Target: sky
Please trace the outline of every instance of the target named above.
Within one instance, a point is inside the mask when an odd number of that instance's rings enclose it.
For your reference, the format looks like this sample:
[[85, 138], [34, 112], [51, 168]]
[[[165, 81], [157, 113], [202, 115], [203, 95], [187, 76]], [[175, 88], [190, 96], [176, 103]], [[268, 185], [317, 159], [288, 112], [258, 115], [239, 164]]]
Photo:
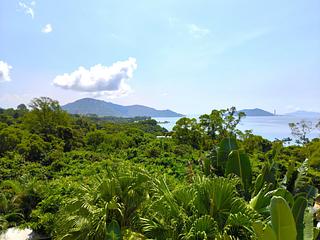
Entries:
[[47, 96], [65, 104], [84, 97], [92, 97], [124, 105], [140, 104], [160, 109], [170, 109], [184, 114], [201, 113], [208, 113], [212, 110], [235, 106], [239, 109], [256, 107], [271, 111], [276, 109], [279, 114], [299, 110], [320, 111], [320, 0], [270, 0], [266, 1], [246, 0], [101, 0], [94, 1], [64, 0], [38, 0], [30, 1], [0, 0], [0, 107], [15, 107], [21, 103], [28, 104], [33, 97]]

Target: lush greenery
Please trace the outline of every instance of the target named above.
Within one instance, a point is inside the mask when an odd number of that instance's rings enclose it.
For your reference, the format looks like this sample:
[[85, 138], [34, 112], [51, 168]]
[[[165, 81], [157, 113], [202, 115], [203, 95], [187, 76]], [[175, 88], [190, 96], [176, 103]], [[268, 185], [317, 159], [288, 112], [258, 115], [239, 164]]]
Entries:
[[142, 118], [134, 119], [100, 118], [96, 116], [69, 115], [62, 110], [58, 102], [48, 98], [38, 98], [33, 100], [28, 109], [23, 103], [15, 109], [0, 110], [0, 231], [12, 226], [29, 227], [38, 233], [51, 239], [259, 239], [317, 239], [318, 230], [315, 226], [319, 218], [320, 200], [317, 196], [320, 185], [320, 139], [308, 140], [303, 123], [296, 123], [291, 125], [297, 145], [288, 145], [286, 140], [269, 141], [248, 131], [242, 133], [236, 127], [244, 116], [233, 108], [222, 110], [214, 110], [209, 114], [202, 115], [199, 119], [180, 118], [172, 132], [168, 132], [157, 124], [155, 120]]

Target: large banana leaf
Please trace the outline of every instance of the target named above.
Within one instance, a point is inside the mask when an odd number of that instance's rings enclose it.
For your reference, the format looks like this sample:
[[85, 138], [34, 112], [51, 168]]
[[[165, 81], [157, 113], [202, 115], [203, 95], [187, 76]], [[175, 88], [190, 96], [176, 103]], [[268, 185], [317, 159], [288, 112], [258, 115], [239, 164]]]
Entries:
[[298, 238], [298, 240], [302, 239], [305, 240], [312, 240], [317, 238], [314, 238], [314, 234], [313, 219], [313, 214], [310, 208], [307, 208], [306, 210], [305, 208], [303, 220], [304, 222], [304, 227], [302, 235], [302, 238]]
[[277, 239], [278, 240], [296, 240], [297, 236], [296, 226], [293, 215], [289, 206], [283, 197], [275, 196], [271, 198], [271, 219], [272, 227], [276, 235]]
[[217, 154], [217, 158], [216, 160], [217, 166], [225, 167], [226, 163], [228, 159], [228, 155], [229, 155], [231, 151], [239, 149], [237, 144], [236, 139], [232, 138], [225, 138], [220, 142]]
[[273, 196], [266, 196], [267, 190], [268, 192], [268, 187], [264, 187], [259, 191], [257, 195], [256, 195], [250, 200], [249, 204], [251, 208], [255, 209], [258, 213], [263, 214], [265, 213], [269, 215], [269, 211], [268, 206], [269, 208], [271, 197]]
[[262, 222], [258, 221], [260, 222], [257, 222], [253, 223], [253, 228], [255, 233], [257, 237], [257, 239], [262, 240], [277, 240], [276, 236], [273, 230], [270, 225], [268, 225], [264, 226]]
[[304, 218], [305, 212], [307, 205], [307, 200], [302, 196], [298, 196], [295, 200], [292, 208], [292, 212], [296, 223], [297, 233], [297, 240], [303, 240], [304, 224]]
[[284, 198], [289, 205], [293, 205], [294, 201], [291, 193], [286, 190], [287, 189], [280, 188], [270, 191], [268, 191], [269, 187], [267, 186], [262, 189], [261, 189], [259, 193], [250, 200], [250, 206], [261, 214], [263, 214], [267, 212], [269, 212], [269, 207], [271, 199], [274, 196], [280, 196]]
[[226, 174], [230, 174], [231, 173], [235, 174], [240, 177], [242, 183], [246, 192], [248, 192], [249, 188], [251, 185], [252, 177], [252, 173], [250, 161], [247, 154], [246, 155], [243, 151], [237, 150], [233, 150], [229, 155], [226, 167]]
[[288, 206], [292, 207], [294, 203], [294, 200], [292, 194], [290, 192], [283, 188], [277, 188], [277, 189], [270, 191], [267, 193], [266, 192], [266, 196], [269, 196], [271, 200], [271, 197], [275, 196], [279, 196], [285, 199], [285, 201], [290, 205]]

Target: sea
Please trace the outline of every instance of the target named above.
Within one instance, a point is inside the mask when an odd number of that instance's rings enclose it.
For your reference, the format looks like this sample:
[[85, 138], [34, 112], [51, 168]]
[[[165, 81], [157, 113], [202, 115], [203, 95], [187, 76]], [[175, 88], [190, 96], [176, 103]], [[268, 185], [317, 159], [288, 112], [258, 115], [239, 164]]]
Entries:
[[[247, 116], [241, 120], [237, 128], [242, 131], [247, 130], [252, 130], [254, 135], [259, 135], [271, 141], [278, 139], [283, 139], [288, 137], [293, 138], [290, 127], [289, 128], [289, 123], [295, 123], [303, 120], [312, 122], [314, 127], [320, 120], [320, 118], [308, 117], [302, 117], [282, 115], [277, 115], [273, 116]], [[160, 118], [153, 118], [158, 121], [160, 126], [164, 127], [169, 131], [171, 131], [180, 117], [158, 117]], [[320, 131], [317, 129], [315, 129], [306, 136], [311, 139], [320, 137]], [[199, 115], [187, 115], [186, 117], [199, 119]]]

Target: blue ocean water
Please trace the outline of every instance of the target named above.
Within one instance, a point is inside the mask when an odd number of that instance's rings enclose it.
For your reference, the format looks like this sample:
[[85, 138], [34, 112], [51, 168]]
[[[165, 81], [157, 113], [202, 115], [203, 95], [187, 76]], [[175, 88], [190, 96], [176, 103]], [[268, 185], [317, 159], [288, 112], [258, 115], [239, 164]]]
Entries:
[[[320, 121], [320, 119], [316, 118], [304, 118], [292, 116], [280, 115], [278, 116], [256, 117], [250, 117], [248, 116], [243, 119], [242, 120], [238, 127], [241, 131], [248, 130], [253, 130], [253, 134], [259, 135], [265, 138], [270, 140], [281, 139], [285, 138], [290, 137], [292, 138], [291, 131], [289, 127], [289, 123], [296, 122], [303, 120], [310, 121], [314, 124]], [[170, 131], [174, 126], [176, 122], [180, 117], [176, 118], [175, 116], [170, 118], [153, 118], [159, 122], [163, 122], [168, 121], [168, 123], [160, 123], [160, 125]], [[320, 130], [314, 130], [306, 137], [313, 138], [320, 137]], [[186, 117], [193, 117], [198, 119], [200, 115], [190, 115]]]

